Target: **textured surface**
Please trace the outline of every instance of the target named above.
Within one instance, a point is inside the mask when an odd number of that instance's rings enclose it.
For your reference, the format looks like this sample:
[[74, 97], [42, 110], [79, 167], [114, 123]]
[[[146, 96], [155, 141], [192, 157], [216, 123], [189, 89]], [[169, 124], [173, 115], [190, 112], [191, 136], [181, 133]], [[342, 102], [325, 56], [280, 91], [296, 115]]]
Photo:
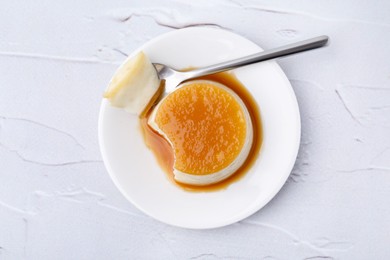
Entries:
[[[192, 5], [184, 1], [116, 1], [102, 3], [81, 3], [77, 1], [33, 1], [27, 2], [3, 1], [0, 13], [0, 181], [0, 259], [127, 259], [131, 258], [192, 259], [388, 259], [390, 255], [390, 137], [389, 133], [390, 123], [390, 1], [377, 1], [374, 5], [367, 1], [300, 1], [298, 5], [285, 1], [192, 1]], [[102, 93], [115, 69], [128, 54], [148, 40], [162, 33], [192, 25], [211, 25], [234, 31], [267, 48], [325, 33], [331, 37], [331, 47], [280, 60], [280, 64], [291, 81], [297, 96], [302, 116], [302, 141], [298, 159], [289, 180], [278, 195], [264, 209], [245, 220], [224, 228], [200, 231], [180, 229], [162, 224], [144, 215], [122, 197], [109, 178], [101, 161], [97, 139], [97, 120]]]

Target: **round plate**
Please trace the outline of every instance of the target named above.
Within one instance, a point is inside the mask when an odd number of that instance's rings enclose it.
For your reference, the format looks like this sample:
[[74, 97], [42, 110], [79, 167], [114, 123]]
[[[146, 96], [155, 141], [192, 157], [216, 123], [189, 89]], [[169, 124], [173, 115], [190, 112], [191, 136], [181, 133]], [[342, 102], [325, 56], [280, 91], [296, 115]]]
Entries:
[[[263, 129], [263, 142], [259, 157], [256, 162], [243, 178], [232, 184], [226, 189], [214, 192], [188, 192], [170, 182], [158, 164], [153, 154], [145, 145], [137, 117], [110, 106], [106, 100], [102, 101], [99, 120], [99, 141], [104, 162], [109, 173], [115, 184], [125, 197], [144, 213], [162, 222], [175, 226], [198, 229], [221, 227], [241, 220], [256, 212], [270, 201], [281, 188], [287, 179], [294, 164], [298, 150], [300, 138], [300, 115], [295, 95], [287, 78], [275, 61], [268, 61], [236, 69], [234, 72], [237, 77], [250, 91], [259, 105]], [[228, 31], [207, 27], [193, 27], [174, 31], [160, 36], [147, 43], [131, 55], [132, 56], [141, 50], [147, 54], [152, 62], [166, 64], [176, 68], [201, 67], [263, 51], [260, 47], [245, 38]]]

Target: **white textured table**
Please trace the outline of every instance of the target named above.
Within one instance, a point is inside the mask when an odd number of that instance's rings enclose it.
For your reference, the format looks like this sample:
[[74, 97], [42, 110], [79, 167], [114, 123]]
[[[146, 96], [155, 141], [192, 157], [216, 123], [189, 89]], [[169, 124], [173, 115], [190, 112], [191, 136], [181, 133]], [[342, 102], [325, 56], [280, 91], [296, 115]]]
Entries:
[[[297, 5], [287, 1], [190, 1], [119, 1], [82, 3], [78, 1], [9, 1], [1, 2], [0, 18], [0, 259], [292, 259], [390, 259], [390, 1], [384, 1], [301, 1]], [[300, 106], [302, 118], [302, 142], [297, 162], [289, 180], [278, 195], [263, 209], [246, 220], [220, 229], [199, 231], [176, 228], [158, 222], [144, 215], [122, 197], [109, 178], [101, 160], [97, 138], [97, 120], [102, 93], [115, 69], [130, 52], [155, 36], [179, 28], [197, 25], [211, 25], [234, 31], [267, 48], [323, 34], [331, 36], [331, 47], [284, 59], [279, 62], [293, 85]]]

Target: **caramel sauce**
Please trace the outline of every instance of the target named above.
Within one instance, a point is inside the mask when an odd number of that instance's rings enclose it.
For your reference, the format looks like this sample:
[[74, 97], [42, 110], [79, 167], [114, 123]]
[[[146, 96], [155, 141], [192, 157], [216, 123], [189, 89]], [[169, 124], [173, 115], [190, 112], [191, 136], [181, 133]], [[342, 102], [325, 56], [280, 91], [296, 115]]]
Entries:
[[251, 117], [253, 129], [253, 143], [249, 154], [243, 165], [233, 174], [228, 178], [218, 183], [205, 186], [198, 186], [179, 183], [174, 180], [173, 172], [174, 158], [173, 149], [167, 141], [150, 127], [147, 124], [150, 112], [140, 119], [141, 127], [146, 145], [152, 150], [156, 157], [159, 164], [166, 173], [171, 182], [188, 191], [197, 192], [209, 192], [216, 191], [227, 188], [231, 184], [241, 179], [254, 163], [258, 156], [262, 142], [262, 130], [259, 109], [255, 100], [250, 93], [232, 73], [224, 72], [193, 79], [195, 80], [201, 79], [214, 81], [222, 84], [234, 91], [243, 101]]

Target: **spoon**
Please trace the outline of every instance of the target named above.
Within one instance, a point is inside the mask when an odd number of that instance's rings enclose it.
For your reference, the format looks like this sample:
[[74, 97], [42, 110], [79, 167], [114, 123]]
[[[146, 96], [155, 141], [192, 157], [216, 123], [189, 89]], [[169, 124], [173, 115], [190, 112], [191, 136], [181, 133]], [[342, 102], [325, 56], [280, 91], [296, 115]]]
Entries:
[[166, 94], [170, 93], [181, 83], [186, 80], [216, 73], [259, 62], [277, 58], [301, 52], [325, 46], [329, 38], [328, 36], [320, 36], [290, 44], [247, 56], [233, 60], [228, 61], [193, 70], [184, 72], [179, 71], [165, 65], [157, 63], [153, 63], [158, 73], [160, 80], [165, 80], [165, 92]]

